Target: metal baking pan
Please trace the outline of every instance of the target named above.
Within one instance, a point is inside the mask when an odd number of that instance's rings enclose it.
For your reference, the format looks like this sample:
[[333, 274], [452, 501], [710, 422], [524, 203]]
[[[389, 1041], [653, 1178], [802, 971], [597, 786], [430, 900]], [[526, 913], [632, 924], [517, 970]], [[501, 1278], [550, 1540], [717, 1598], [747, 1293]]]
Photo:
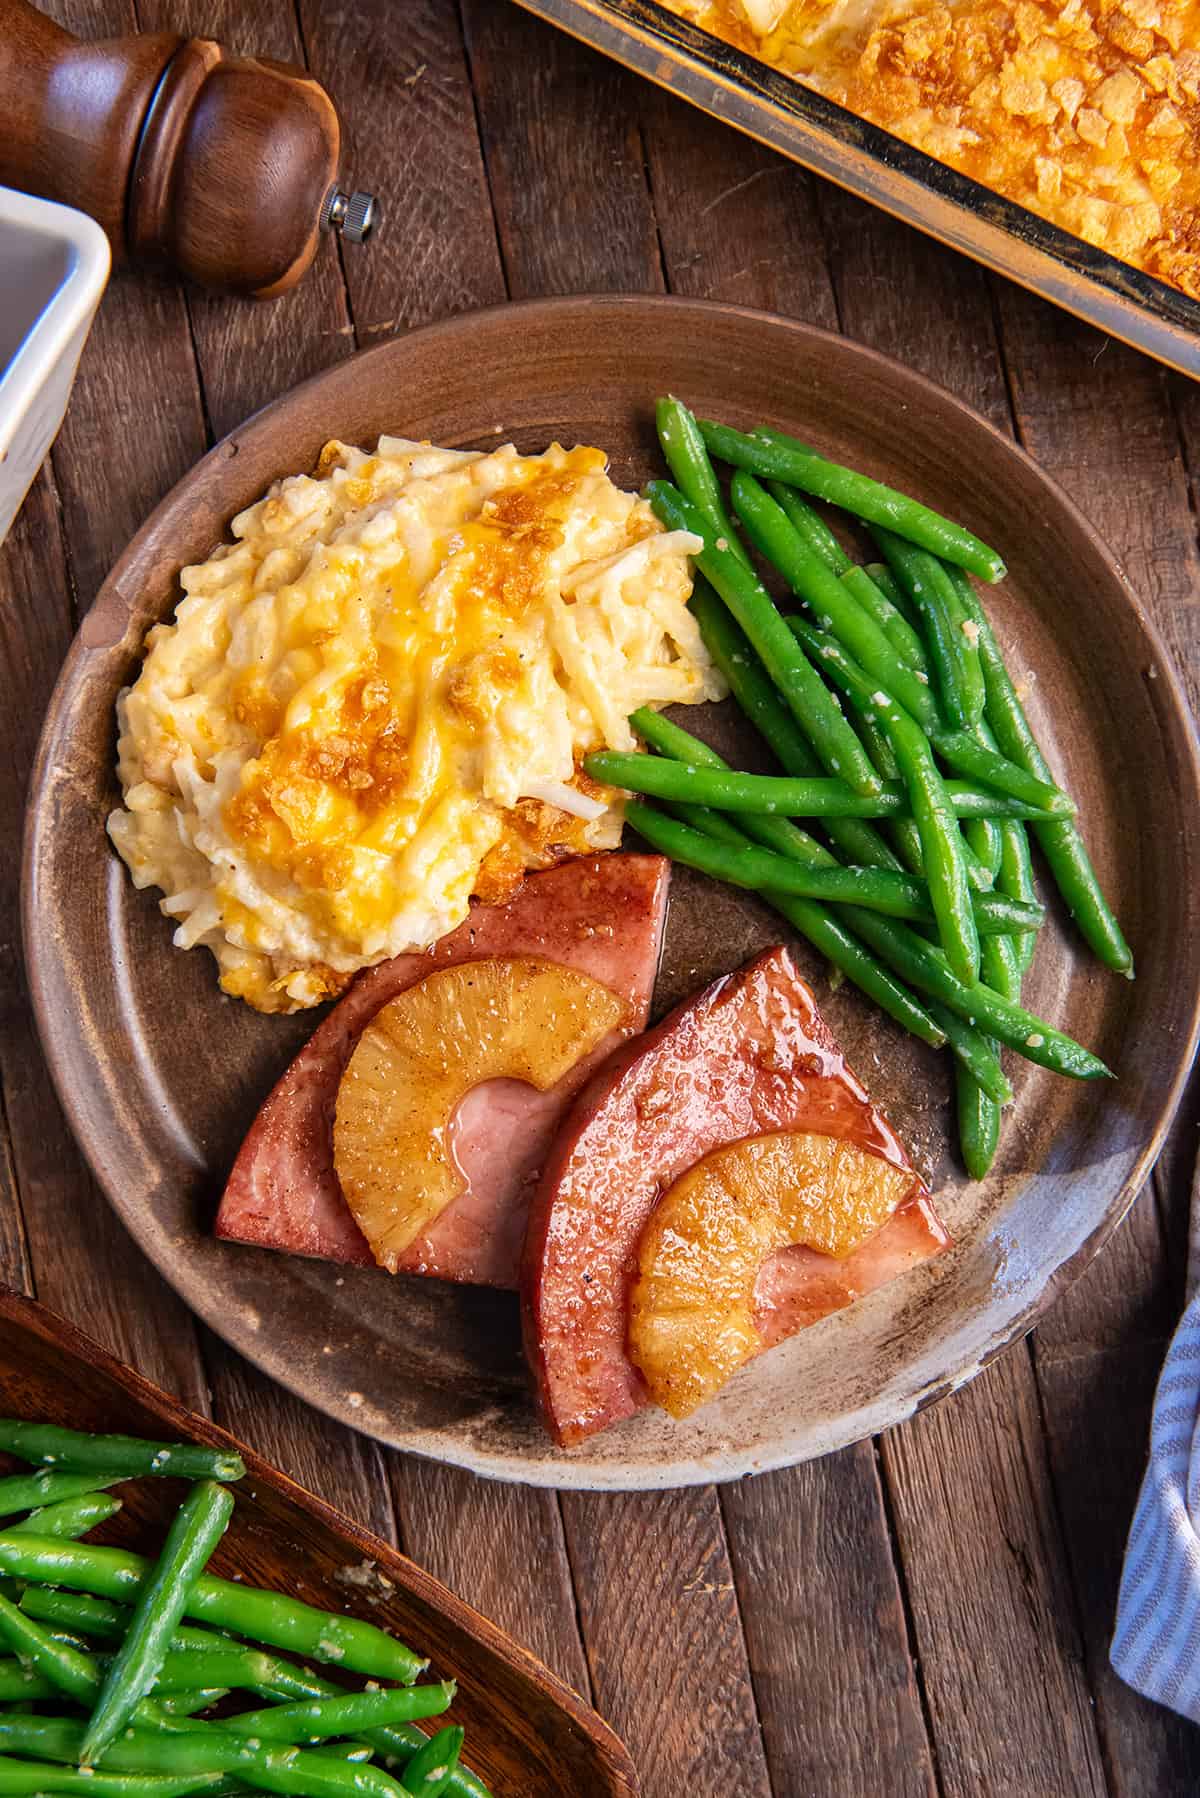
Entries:
[[791, 77], [732, 47], [647, 0], [518, 0], [526, 9], [823, 176], [1124, 341], [1191, 376], [1200, 378], [1200, 304], [1155, 278], [1120, 261], [853, 114]]

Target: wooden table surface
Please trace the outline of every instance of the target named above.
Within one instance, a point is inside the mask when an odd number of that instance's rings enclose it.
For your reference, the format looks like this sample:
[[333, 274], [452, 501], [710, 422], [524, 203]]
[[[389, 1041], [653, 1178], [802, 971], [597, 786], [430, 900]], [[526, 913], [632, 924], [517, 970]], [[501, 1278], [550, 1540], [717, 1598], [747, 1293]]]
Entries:
[[1106, 1664], [1122, 1546], [1143, 1464], [1153, 1384], [1181, 1297], [1198, 1106], [1195, 1085], [1157, 1172], [1111, 1247], [1039, 1327], [966, 1390], [888, 1436], [819, 1463], [721, 1488], [623, 1497], [513, 1489], [378, 1449], [275, 1389], [199, 1326], [128, 1240], [80, 1162], [42, 1066], [21, 976], [18, 924], [19, 841], [25, 784], [45, 703], [75, 625], [128, 536], [212, 440], [297, 381], [390, 334], [506, 298], [591, 290], [672, 291], [778, 310], [868, 342], [948, 386], [1017, 438], [1076, 498], [1124, 563], [1196, 697], [1200, 681], [1200, 587], [1195, 478], [1200, 476], [1200, 391], [661, 94], [499, 0], [358, 0], [135, 0], [59, 0], [54, 11], [84, 36], [173, 28], [310, 65], [339, 104], [355, 179], [381, 194], [386, 228], [365, 252], [326, 243], [310, 276], [293, 295], [266, 307], [211, 298], [164, 281], [115, 276], [89, 339], [63, 431], [0, 557], [0, 1132], [0, 1279], [31, 1291], [408, 1552], [522, 1640], [596, 1704], [630, 1743], [648, 1798], [916, 1798], [916, 1794], [1160, 1798], [1200, 1790], [1200, 1732], [1131, 1694]]

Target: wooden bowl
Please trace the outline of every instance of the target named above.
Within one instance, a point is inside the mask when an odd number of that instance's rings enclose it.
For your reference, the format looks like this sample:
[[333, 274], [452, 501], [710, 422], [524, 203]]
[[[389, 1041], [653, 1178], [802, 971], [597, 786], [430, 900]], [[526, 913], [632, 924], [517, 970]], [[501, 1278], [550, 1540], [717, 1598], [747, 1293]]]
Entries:
[[[1159, 1148], [1195, 1045], [1200, 974], [1200, 778], [1186, 706], [1155, 632], [1115, 561], [1074, 505], [1023, 452], [970, 409], [889, 359], [806, 325], [734, 307], [662, 298], [612, 296], [536, 302], [460, 317], [378, 347], [313, 379], [232, 432], [162, 503], [112, 571], [80, 630], [50, 708], [31, 788], [24, 899], [27, 962], [43, 1043], [68, 1115], [100, 1182], [142, 1247], [207, 1323], [265, 1371], [332, 1415], [391, 1444], [504, 1478], [576, 1488], [642, 1488], [728, 1478], [824, 1453], [892, 1425], [973, 1374], [1025, 1328], [1101, 1246], [1140, 1187]], [[104, 836], [104, 816], [116, 801], [114, 699], [134, 671], [146, 627], [174, 607], [179, 566], [208, 554], [236, 514], [281, 474], [311, 467], [328, 436], [369, 445], [385, 429], [452, 445], [598, 443], [623, 487], [663, 469], [654, 433], [653, 400], [666, 390], [735, 425], [776, 424], [961, 520], [1005, 553], [1011, 575], [985, 596], [1052, 763], [1080, 801], [1086, 837], [1139, 961], [1132, 986], [1097, 966], [1056, 907], [1026, 985], [1028, 1006], [1097, 1051], [1120, 1077], [1086, 1088], [1007, 1057], [1016, 1090], [999, 1159], [986, 1182], [966, 1182], [953, 1149], [949, 1062], [912, 1041], [800, 943], [796, 956], [850, 1058], [930, 1179], [958, 1246], [746, 1367], [715, 1402], [681, 1424], [650, 1410], [572, 1452], [553, 1447], [533, 1407], [512, 1295], [311, 1262], [212, 1239], [214, 1206], [244, 1130], [315, 1019], [263, 1017], [220, 994], [207, 952], [180, 953], [150, 891], [137, 892]], [[675, 870], [657, 1011], [789, 932], [754, 896]], [[685, 718], [741, 766], [763, 765], [754, 736], [726, 704]]]
[[[431, 1674], [460, 1682], [451, 1717], [466, 1728], [464, 1762], [489, 1783], [498, 1798], [634, 1798], [639, 1786], [630, 1756], [608, 1725], [539, 1661], [402, 1554], [277, 1471], [246, 1446], [110, 1356], [80, 1331], [28, 1298], [0, 1289], [0, 1405], [6, 1415], [92, 1431], [117, 1431], [162, 1440], [186, 1440], [238, 1450], [248, 1474], [236, 1485], [234, 1519], [211, 1564], [215, 1573], [290, 1593], [320, 1608], [362, 1617], [394, 1633], [432, 1661]], [[140, 1479], [119, 1488], [126, 1508], [94, 1537], [132, 1547], [158, 1541], [183, 1492], [179, 1481]], [[345, 1572], [370, 1561], [391, 1586], [347, 1583]]]

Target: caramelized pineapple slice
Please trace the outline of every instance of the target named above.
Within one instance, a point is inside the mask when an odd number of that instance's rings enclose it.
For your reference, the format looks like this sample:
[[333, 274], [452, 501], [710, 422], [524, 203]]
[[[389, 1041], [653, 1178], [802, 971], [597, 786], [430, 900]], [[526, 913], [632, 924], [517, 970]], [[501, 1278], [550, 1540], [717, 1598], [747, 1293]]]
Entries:
[[754, 1319], [754, 1291], [761, 1265], [773, 1251], [799, 1243], [841, 1260], [883, 1225], [914, 1187], [914, 1176], [844, 1140], [814, 1133], [782, 1133], [746, 1140], [715, 1151], [678, 1179], [660, 1199], [642, 1235], [630, 1301], [629, 1349], [656, 1402], [677, 1419], [707, 1402], [761, 1346]]
[[463, 1181], [452, 1151], [452, 1121], [457, 1106], [470, 1090], [485, 1081], [507, 1077], [546, 1091], [627, 1017], [626, 1002], [598, 982], [571, 968], [533, 958], [494, 958], [436, 970], [383, 1007], [362, 1034], [339, 1084], [333, 1135], [335, 1169], [348, 1204], [378, 1263], [394, 1273], [398, 1257], [461, 1192]]

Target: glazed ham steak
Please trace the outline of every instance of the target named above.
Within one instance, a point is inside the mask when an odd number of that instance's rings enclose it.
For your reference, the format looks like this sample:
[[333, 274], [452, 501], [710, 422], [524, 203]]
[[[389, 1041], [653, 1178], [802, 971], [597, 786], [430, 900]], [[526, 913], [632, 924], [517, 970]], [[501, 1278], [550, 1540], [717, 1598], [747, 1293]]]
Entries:
[[465, 923], [425, 952], [393, 958], [363, 973], [310, 1039], [266, 1100], [234, 1164], [217, 1216], [216, 1234], [227, 1239], [352, 1264], [373, 1265], [374, 1257], [343, 1196], [333, 1165], [333, 1122], [339, 1084], [362, 1033], [383, 1007], [439, 969], [490, 958], [534, 958], [588, 975], [615, 994], [624, 1006], [622, 1021], [545, 1093], [511, 1080], [493, 1080], [468, 1093], [455, 1117], [454, 1156], [466, 1185], [445, 1211], [395, 1260], [398, 1270], [499, 1287], [516, 1287], [530, 1194], [561, 1118], [582, 1084], [619, 1043], [645, 1026], [660, 952], [669, 864], [659, 856], [615, 853], [572, 860], [529, 877], [510, 902], [494, 906], [476, 905]]
[[[849, 1068], [786, 949], [776, 947], [681, 1006], [649, 1033], [616, 1052], [582, 1092], [560, 1130], [533, 1202], [521, 1273], [526, 1346], [547, 1424], [559, 1443], [573, 1445], [650, 1403], [653, 1389], [631, 1358], [631, 1304], [640, 1341], [657, 1353], [654, 1395], [680, 1416], [711, 1394], [712, 1379], [945, 1248], [950, 1240], [896, 1135]], [[750, 1178], [740, 1201], [725, 1169], [727, 1205], [744, 1211], [712, 1219], [714, 1181], [698, 1163], [736, 1143], [778, 1155], [781, 1136], [798, 1133], [813, 1168], [831, 1137], [855, 1153], [824, 1158], [816, 1195], [755, 1191]], [[736, 1314], [739, 1271], [728, 1264], [758, 1243], [761, 1261], [751, 1268], [744, 1317]], [[687, 1344], [688, 1309], [707, 1312], [708, 1345]], [[867, 1196], [846, 1187], [846, 1167], [860, 1175], [864, 1158], [873, 1170]], [[651, 1243], [656, 1207], [675, 1205], [663, 1242]], [[807, 1244], [826, 1238], [825, 1200], [840, 1208], [827, 1253]], [[805, 1195], [814, 1197], [813, 1216], [780, 1232]], [[676, 1291], [664, 1300], [662, 1274], [674, 1255]], [[698, 1269], [709, 1290], [686, 1290]]]

